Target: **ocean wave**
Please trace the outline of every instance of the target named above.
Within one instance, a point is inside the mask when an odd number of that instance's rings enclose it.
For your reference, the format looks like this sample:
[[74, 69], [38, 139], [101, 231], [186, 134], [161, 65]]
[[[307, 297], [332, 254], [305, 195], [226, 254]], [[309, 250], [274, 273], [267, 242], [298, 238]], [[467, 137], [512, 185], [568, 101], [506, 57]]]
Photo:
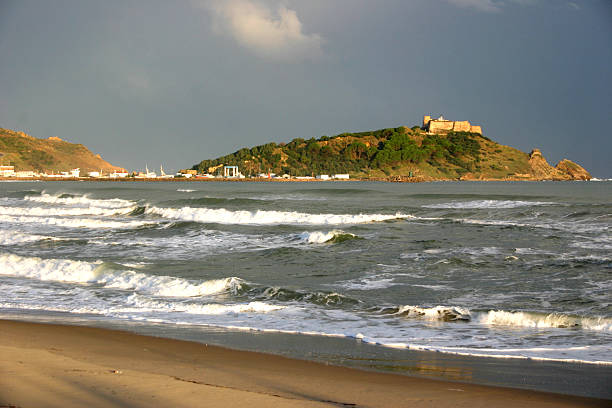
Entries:
[[150, 299], [134, 293], [127, 298], [127, 303], [138, 308], [140, 312], [143, 310], [161, 312], [177, 312], [201, 315], [215, 315], [249, 313], [267, 313], [280, 310], [285, 309], [285, 306], [275, 305], [263, 302], [257, 301], [240, 304], [220, 304], [216, 303], [204, 304], [176, 302], [163, 301]]
[[566, 314], [554, 313], [549, 314], [533, 312], [510, 312], [501, 310], [491, 311], [480, 314], [477, 319], [479, 323], [490, 325], [496, 325], [522, 327], [537, 328], [580, 328], [588, 330], [605, 331], [612, 331], [612, 318], [575, 316]]
[[0, 230], [0, 245], [12, 245], [22, 243], [33, 242], [48, 239], [54, 239], [56, 238], [46, 236], [31, 234], [25, 234], [17, 231], [11, 230]]
[[191, 189], [178, 189], [175, 191], [180, 192], [194, 192], [197, 190]]
[[592, 224], [581, 222], [567, 222], [551, 221], [547, 223], [544, 221], [536, 223], [528, 222], [521, 222], [505, 220], [487, 220], [462, 218], [464, 219], [453, 219], [453, 221], [458, 223], [491, 226], [513, 227], [522, 228], [535, 228], [555, 230], [576, 233], [594, 233], [607, 232], [609, 229], [609, 225], [601, 223], [602, 224]]
[[135, 202], [117, 198], [107, 199], [94, 199], [90, 198], [86, 195], [75, 195], [67, 194], [51, 195], [43, 192], [38, 196], [25, 196], [23, 200], [30, 201], [51, 204], [58, 204], [89, 207], [108, 208], [115, 208], [134, 207]]
[[473, 201], [455, 201], [443, 203], [423, 205], [422, 208], [443, 209], [506, 209], [530, 206], [559, 205], [558, 203], [552, 202], [529, 201], [513, 200], [475, 200]]
[[408, 305], [404, 305], [396, 308], [392, 308], [383, 310], [384, 313], [399, 316], [413, 318], [420, 318], [437, 321], [467, 321], [471, 320], [470, 311], [464, 308], [456, 306], [437, 306], [428, 308], [424, 307]]
[[258, 287], [249, 289], [248, 294], [256, 299], [274, 300], [288, 302], [305, 302], [320, 305], [334, 306], [343, 305], [354, 305], [359, 303], [359, 301], [335, 292], [328, 292], [320, 291], [310, 292], [298, 291], [284, 288], [274, 287]]
[[294, 212], [272, 211], [261, 210], [253, 211], [232, 211], [221, 208], [217, 209], [184, 207], [180, 208], [161, 208], [153, 206], [146, 209], [145, 213], [161, 216], [165, 218], [206, 223], [235, 224], [270, 225], [285, 224], [308, 224], [317, 225], [340, 224], [354, 224], [410, 218], [410, 216], [398, 213], [393, 215], [377, 214], [313, 214]]
[[106, 263], [101, 261], [91, 262], [78, 261], [65, 259], [46, 259], [34, 257], [24, 257], [12, 254], [0, 254], [0, 275], [23, 277], [45, 281], [52, 281], [72, 283], [95, 284], [109, 288], [145, 292], [153, 295], [171, 297], [186, 297], [205, 296], [226, 293], [236, 294], [240, 291], [243, 283], [241, 279], [233, 277], [197, 282], [175, 277], [151, 275], [122, 269], [122, 265]]
[[0, 207], [0, 215], [7, 215], [20, 216], [24, 215], [29, 216], [39, 216], [43, 217], [54, 216], [76, 216], [87, 215], [104, 216], [123, 215], [131, 213], [139, 207], [135, 206], [132, 206], [130, 207], [111, 208], [91, 207], [86, 208], [80, 207], [49, 208], [39, 207]]
[[32, 216], [18, 216], [0, 215], [0, 222], [9, 223], [34, 223], [42, 225], [50, 225], [62, 227], [77, 228], [85, 228], [94, 229], [98, 228], [119, 229], [128, 229], [142, 227], [142, 226], [152, 224], [152, 221], [137, 221], [133, 220], [127, 221], [117, 221], [88, 218], [57, 218], [41, 216], [40, 217]]
[[359, 238], [355, 235], [339, 230], [333, 230], [326, 232], [319, 231], [309, 232], [304, 232], [300, 234], [300, 239], [305, 242], [312, 244], [323, 243], [338, 243], [353, 239]]

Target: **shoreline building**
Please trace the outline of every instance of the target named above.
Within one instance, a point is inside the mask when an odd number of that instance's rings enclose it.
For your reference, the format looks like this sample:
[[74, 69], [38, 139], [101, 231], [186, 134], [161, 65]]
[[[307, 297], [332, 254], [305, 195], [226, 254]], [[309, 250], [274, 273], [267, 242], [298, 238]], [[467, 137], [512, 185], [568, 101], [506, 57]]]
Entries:
[[468, 121], [452, 121], [445, 119], [442, 115], [437, 119], [433, 119], [428, 115], [424, 115], [423, 120], [422, 129], [426, 130], [430, 134], [441, 134], [451, 132], [468, 132], [477, 133], [482, 135], [482, 130], [480, 125], [473, 125]]

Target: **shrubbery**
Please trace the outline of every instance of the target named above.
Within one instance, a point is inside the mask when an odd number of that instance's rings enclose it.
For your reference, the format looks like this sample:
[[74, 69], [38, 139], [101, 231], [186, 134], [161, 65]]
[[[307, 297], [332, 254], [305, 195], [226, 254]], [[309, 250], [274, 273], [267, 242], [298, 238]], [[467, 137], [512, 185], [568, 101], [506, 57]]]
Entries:
[[201, 172], [207, 172], [208, 168], [220, 165], [238, 165], [243, 174], [248, 175], [264, 172], [287, 173], [298, 176], [316, 174], [353, 173], [374, 169], [387, 170], [405, 163], [419, 164], [425, 161], [437, 167], [450, 163], [458, 168], [459, 173], [471, 172], [480, 160], [480, 150], [479, 135], [465, 132], [455, 132], [444, 135], [427, 135], [419, 132], [417, 127], [410, 129], [399, 127], [359, 133], [344, 133], [333, 137], [323, 136], [318, 139], [305, 140], [301, 138], [294, 139], [285, 145], [270, 143], [249, 149], [243, 148], [232, 154], [212, 160], [205, 160], [193, 167]]

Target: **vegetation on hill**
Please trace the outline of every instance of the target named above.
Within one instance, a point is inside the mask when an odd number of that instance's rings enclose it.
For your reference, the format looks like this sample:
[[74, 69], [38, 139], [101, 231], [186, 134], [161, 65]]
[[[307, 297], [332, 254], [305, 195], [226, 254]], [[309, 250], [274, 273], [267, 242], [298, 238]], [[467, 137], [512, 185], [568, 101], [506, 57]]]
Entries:
[[65, 171], [75, 168], [79, 168], [83, 171], [93, 171], [97, 170], [112, 171], [121, 169], [103, 160], [99, 155], [95, 155], [82, 144], [75, 144], [64, 141], [56, 137], [45, 139], [38, 139], [21, 132], [0, 128], [0, 163], [4, 165], [14, 165], [16, 171], [31, 170], [42, 172], [52, 172]]
[[192, 168], [202, 172], [214, 172], [220, 165], [237, 165], [243, 174], [250, 175], [269, 172], [299, 176], [322, 174], [348, 173], [355, 177], [373, 178], [413, 174], [421, 177], [434, 179], [447, 178], [455, 178], [471, 173], [486, 173], [494, 177], [502, 178], [513, 174], [528, 166], [528, 155], [515, 149], [500, 145], [477, 133], [453, 132], [443, 135], [430, 135], [418, 128], [397, 127], [357, 133], [345, 133], [331, 137], [325, 136], [315, 139], [306, 140], [298, 138], [286, 144], [269, 143], [249, 149], [244, 148], [225, 156], [210, 160], [204, 160]]

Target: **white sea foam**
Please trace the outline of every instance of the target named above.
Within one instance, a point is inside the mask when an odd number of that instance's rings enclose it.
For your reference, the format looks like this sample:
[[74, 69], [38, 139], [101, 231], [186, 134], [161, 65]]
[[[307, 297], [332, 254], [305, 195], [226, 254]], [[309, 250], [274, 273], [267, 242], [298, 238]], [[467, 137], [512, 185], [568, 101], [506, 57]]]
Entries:
[[43, 203], [90, 207], [109, 208], [117, 208], [132, 207], [136, 204], [132, 201], [115, 198], [109, 199], [94, 199], [90, 198], [86, 195], [80, 196], [75, 196], [63, 197], [61, 195], [51, 195], [43, 192], [40, 196], [26, 196], [24, 200]]
[[554, 313], [549, 314], [526, 312], [510, 312], [501, 310], [493, 311], [493, 310], [479, 315], [478, 320], [481, 324], [537, 328], [570, 328], [574, 327], [588, 330], [605, 331], [612, 331], [612, 319], [600, 317], [590, 317], [572, 316], [564, 314]]
[[239, 304], [220, 304], [216, 303], [204, 304], [164, 301], [154, 300], [137, 294], [133, 294], [126, 299], [128, 304], [135, 306], [139, 309], [152, 310], [160, 312], [181, 312], [190, 314], [205, 315], [213, 315], [249, 313], [266, 313], [284, 309], [286, 307], [258, 301]]
[[443, 203], [423, 205], [424, 208], [445, 209], [505, 209], [523, 207], [532, 206], [555, 205], [558, 203], [552, 202], [526, 201], [515, 200], [477, 200], [473, 201], [456, 201]]
[[180, 192], [194, 192], [197, 190], [191, 189], [178, 189], [175, 191]]
[[29, 234], [25, 234], [17, 231], [11, 230], [0, 230], [0, 245], [12, 245], [22, 243], [32, 242], [47, 239], [53, 239], [55, 238], [39, 235]]
[[9, 223], [34, 223], [42, 225], [49, 225], [74, 228], [89, 228], [93, 229], [98, 228], [123, 229], [136, 228], [145, 225], [151, 224], [151, 222], [143, 221], [137, 221], [133, 220], [129, 221], [114, 221], [101, 219], [85, 218], [64, 218], [22, 216], [18, 216], [0, 215], [0, 222]]
[[422, 318], [430, 320], [453, 321], [469, 321], [471, 317], [470, 311], [464, 308], [456, 306], [437, 306], [429, 308], [425, 308], [417, 306], [405, 305], [400, 307], [397, 313], [395, 314], [413, 318]]
[[0, 207], [0, 215], [27, 216], [40, 216], [44, 217], [53, 216], [77, 216], [84, 215], [107, 216], [127, 214], [137, 208], [136, 206], [112, 208], [103, 208], [94, 206], [86, 208], [82, 207], [45, 208], [43, 207]]
[[319, 231], [309, 232], [304, 232], [300, 234], [300, 239], [308, 243], [314, 244], [319, 243], [325, 243], [330, 241], [339, 236], [344, 235], [355, 237], [355, 235], [347, 233], [343, 231], [339, 230], [334, 230], [326, 232]]
[[188, 297], [212, 295], [226, 292], [236, 293], [240, 290], [243, 280], [232, 277], [199, 282], [191, 281], [180, 278], [165, 276], [149, 275], [128, 270], [117, 269], [118, 265], [108, 265], [100, 261], [92, 262], [87, 262], [63, 259], [45, 259], [34, 257], [24, 257], [11, 254], [0, 254], [0, 274], [12, 276], [25, 277], [45, 281], [52, 281], [101, 285], [110, 288], [140, 291], [159, 296], [176, 297]]
[[579, 222], [565, 222], [551, 221], [548, 223], [544, 221], [536, 223], [511, 221], [505, 220], [493, 220], [471, 219], [464, 218], [453, 220], [461, 223], [468, 224], [499, 226], [522, 227], [538, 228], [565, 231], [575, 233], [596, 233], [607, 232], [609, 229], [609, 225], [601, 223], [599, 224]]
[[146, 213], [158, 215], [166, 218], [206, 223], [271, 225], [284, 224], [310, 224], [314, 225], [355, 224], [371, 222], [377, 222], [396, 219], [408, 218], [411, 216], [398, 213], [393, 215], [377, 214], [313, 214], [294, 212], [272, 211], [259, 210], [255, 211], [232, 211], [221, 208], [217, 209], [184, 207], [180, 208], [162, 208], [154, 206], [146, 209]]

